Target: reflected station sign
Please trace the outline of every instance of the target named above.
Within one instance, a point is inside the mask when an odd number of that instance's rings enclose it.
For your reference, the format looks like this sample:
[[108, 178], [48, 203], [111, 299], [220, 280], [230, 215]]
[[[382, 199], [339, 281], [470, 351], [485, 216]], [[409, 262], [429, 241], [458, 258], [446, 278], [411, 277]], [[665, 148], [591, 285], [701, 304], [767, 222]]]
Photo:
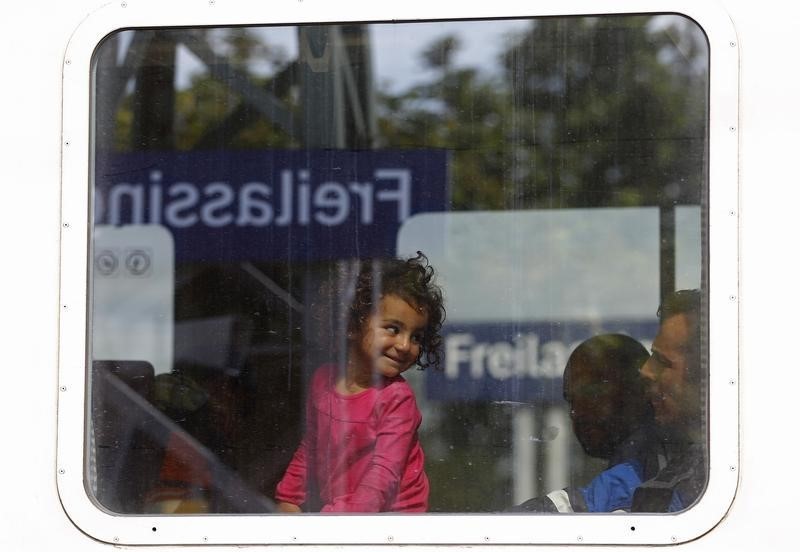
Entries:
[[124, 154], [98, 154], [96, 167], [95, 223], [113, 226], [151, 224], [165, 226], [173, 235], [177, 261], [320, 260], [394, 255], [397, 233], [404, 221], [416, 213], [446, 210], [448, 190], [447, 154], [445, 150], [262, 150], [257, 151], [147, 152]]
[[570, 354], [581, 342], [595, 335], [606, 333], [621, 333], [629, 335], [640, 341], [647, 350], [658, 328], [658, 321], [618, 321], [589, 322], [487, 322], [444, 324], [444, 354], [443, 370], [426, 369], [426, 397], [432, 400], [487, 400], [526, 403], [550, 403], [562, 400], [562, 383], [563, 371]]

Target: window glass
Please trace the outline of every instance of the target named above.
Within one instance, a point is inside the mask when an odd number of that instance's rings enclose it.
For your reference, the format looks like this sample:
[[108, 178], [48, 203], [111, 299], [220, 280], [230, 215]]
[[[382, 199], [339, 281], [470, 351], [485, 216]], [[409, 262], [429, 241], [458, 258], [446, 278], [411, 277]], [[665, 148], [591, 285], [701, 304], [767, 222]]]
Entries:
[[[86, 473], [94, 500], [111, 512], [137, 514], [316, 512], [321, 511], [536, 512], [681, 511], [700, 498], [706, 481], [707, 333], [708, 46], [702, 30], [690, 20], [673, 14], [470, 21], [132, 30], [113, 33], [96, 50], [93, 69], [93, 260], [90, 291], [90, 399]], [[436, 283], [407, 283], [432, 266]], [[437, 289], [441, 289], [446, 317], [439, 328]], [[679, 485], [658, 485], [667, 475]]]

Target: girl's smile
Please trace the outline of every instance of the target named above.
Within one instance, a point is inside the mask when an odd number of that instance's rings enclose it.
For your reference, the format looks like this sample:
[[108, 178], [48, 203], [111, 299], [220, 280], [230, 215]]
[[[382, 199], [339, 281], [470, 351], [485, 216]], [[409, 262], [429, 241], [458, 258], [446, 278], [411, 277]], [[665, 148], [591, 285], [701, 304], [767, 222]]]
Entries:
[[396, 295], [390, 294], [382, 298], [375, 313], [371, 315], [364, 325], [360, 339], [353, 343], [351, 359], [355, 361], [354, 367], [359, 376], [355, 379], [360, 380], [366, 375], [371, 381], [373, 374], [391, 378], [399, 375], [416, 363], [421, 351], [421, 339], [428, 320], [427, 314]]

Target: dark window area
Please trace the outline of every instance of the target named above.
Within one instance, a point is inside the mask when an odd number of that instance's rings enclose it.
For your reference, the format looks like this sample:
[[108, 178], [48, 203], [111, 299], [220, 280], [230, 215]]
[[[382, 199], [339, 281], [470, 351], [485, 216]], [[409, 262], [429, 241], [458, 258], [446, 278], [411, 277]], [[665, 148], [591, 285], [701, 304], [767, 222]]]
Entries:
[[[117, 513], [261, 513], [301, 511], [556, 512], [677, 511], [690, 507], [704, 492], [707, 454], [707, 238], [709, 49], [701, 28], [674, 14], [469, 21], [127, 30], [110, 35], [96, 50], [92, 74], [93, 160], [91, 248], [88, 486], [101, 506]], [[415, 258], [422, 251], [443, 296], [444, 324], [434, 328], [435, 308], [409, 291], [392, 260]], [[676, 487], [653, 484], [667, 469], [686, 475]], [[417, 371], [417, 354], [434, 364]]]

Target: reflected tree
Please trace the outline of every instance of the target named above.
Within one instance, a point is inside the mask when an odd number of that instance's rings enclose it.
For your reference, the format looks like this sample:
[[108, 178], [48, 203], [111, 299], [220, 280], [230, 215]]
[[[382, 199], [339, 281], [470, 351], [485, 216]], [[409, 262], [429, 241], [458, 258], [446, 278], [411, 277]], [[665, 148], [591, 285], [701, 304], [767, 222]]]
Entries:
[[704, 36], [691, 22], [677, 18], [623, 17], [539, 19], [517, 37], [499, 59], [502, 77], [481, 74], [474, 68], [455, 68], [451, 61], [460, 43], [455, 37], [444, 37], [422, 50], [422, 58], [435, 75], [431, 81], [394, 95], [383, 93], [380, 125], [383, 142], [391, 147], [445, 147], [452, 151], [452, 208], [554, 208], [600, 206], [666, 205], [697, 202], [706, 175], [707, 47]]

